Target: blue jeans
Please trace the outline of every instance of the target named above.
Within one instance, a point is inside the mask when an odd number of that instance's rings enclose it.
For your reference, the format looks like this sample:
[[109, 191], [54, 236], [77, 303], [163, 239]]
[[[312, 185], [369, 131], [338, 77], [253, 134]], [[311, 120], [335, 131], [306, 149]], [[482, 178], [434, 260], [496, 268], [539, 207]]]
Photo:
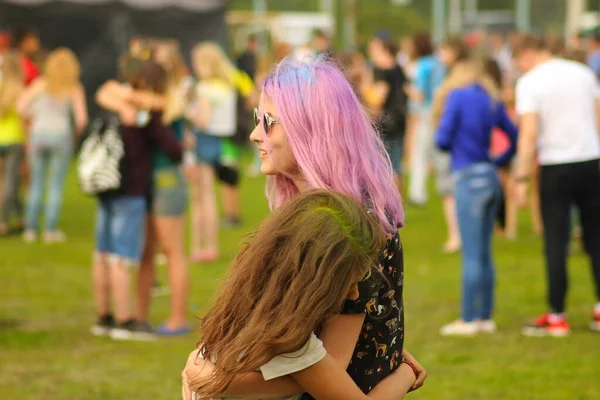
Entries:
[[39, 226], [39, 217], [42, 205], [44, 184], [47, 176], [48, 182], [48, 192], [45, 207], [45, 231], [50, 232], [56, 230], [63, 199], [64, 185], [72, 152], [73, 145], [71, 136], [62, 135], [54, 136], [34, 135], [32, 139], [29, 162], [31, 177], [31, 181], [26, 210], [26, 230], [37, 230]]
[[478, 163], [465, 168], [455, 173], [456, 182], [455, 193], [458, 220], [462, 243], [462, 319], [468, 323], [476, 319], [486, 320], [492, 318], [495, 278], [492, 257], [491, 242], [494, 226], [494, 221], [501, 198], [501, 187], [494, 164]]

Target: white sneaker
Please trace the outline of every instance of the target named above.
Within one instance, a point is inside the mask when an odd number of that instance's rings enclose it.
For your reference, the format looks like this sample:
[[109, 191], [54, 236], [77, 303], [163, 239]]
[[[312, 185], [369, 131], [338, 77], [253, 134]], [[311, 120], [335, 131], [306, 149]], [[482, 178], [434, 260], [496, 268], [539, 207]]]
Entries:
[[36, 241], [37, 239], [37, 233], [33, 230], [26, 230], [23, 234], [23, 241], [26, 243], [31, 243]]
[[497, 327], [496, 323], [492, 320], [479, 320], [478, 322], [477, 320], [479, 327], [479, 331], [484, 333], [488, 333], [489, 334], [494, 333], [497, 331]]
[[443, 336], [472, 336], [476, 335], [479, 331], [479, 323], [475, 321], [471, 322], [466, 322], [462, 320], [458, 320], [444, 326], [440, 330], [440, 334]]
[[62, 243], [66, 241], [67, 239], [66, 235], [62, 232], [57, 230], [58, 231], [54, 231], [46, 232], [44, 235], [44, 242], [48, 244], [57, 243]]

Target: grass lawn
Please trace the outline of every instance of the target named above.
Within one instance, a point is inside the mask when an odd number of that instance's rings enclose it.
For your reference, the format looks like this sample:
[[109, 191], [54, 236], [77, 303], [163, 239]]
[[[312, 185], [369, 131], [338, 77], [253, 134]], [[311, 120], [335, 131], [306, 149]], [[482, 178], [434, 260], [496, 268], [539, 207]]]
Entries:
[[[447, 256], [439, 252], [444, 235], [440, 204], [436, 199], [426, 210], [408, 209], [407, 227], [402, 230], [406, 261], [405, 268], [406, 346], [430, 372], [426, 387], [409, 396], [414, 399], [575, 400], [600, 399], [600, 335], [587, 330], [594, 298], [587, 259], [580, 255], [573, 255], [570, 266], [569, 318], [574, 332], [570, 338], [524, 338], [519, 333], [522, 323], [544, 310], [545, 283], [540, 240], [530, 235], [527, 217], [522, 214], [519, 239], [513, 242], [497, 238], [495, 244], [498, 283], [497, 300], [497, 320], [500, 330], [496, 335], [472, 338], [443, 338], [438, 335], [438, 328], [458, 316], [460, 256]], [[23, 244], [18, 237], [0, 240], [0, 399], [82, 400], [103, 399], [180, 399], [180, 372], [188, 354], [199, 339], [198, 334], [154, 342], [117, 342], [91, 336], [88, 330], [95, 317], [90, 284], [90, 263], [93, 246], [94, 202], [78, 193], [75, 177], [70, 175], [61, 226], [70, 237], [68, 243], [59, 245]], [[224, 259], [216, 264], [191, 266], [192, 288], [190, 315], [200, 316], [238, 248], [241, 236], [268, 213], [263, 191], [264, 179], [244, 179], [244, 229], [222, 231], [221, 236]], [[168, 315], [168, 296], [154, 299], [151, 322], [157, 325]], [[166, 282], [165, 269], [160, 267], [161, 281]]]

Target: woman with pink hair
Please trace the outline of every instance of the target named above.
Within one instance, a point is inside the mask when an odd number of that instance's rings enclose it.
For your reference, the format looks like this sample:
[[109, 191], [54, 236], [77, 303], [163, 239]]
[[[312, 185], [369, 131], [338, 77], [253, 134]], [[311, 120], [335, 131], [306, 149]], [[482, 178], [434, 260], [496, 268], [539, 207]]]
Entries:
[[[347, 302], [341, 314], [324, 326], [319, 335], [328, 353], [341, 364], [363, 392], [368, 393], [380, 382], [398, 368], [403, 359], [413, 364], [418, 379], [413, 389], [421, 385], [426, 376], [425, 372], [412, 356], [403, 349], [404, 337], [403, 286], [403, 251], [397, 229], [403, 225], [404, 214], [390, 159], [378, 134], [347, 80], [336, 67], [320, 57], [308, 63], [287, 58], [280, 63], [264, 82], [260, 99], [260, 109], [255, 110], [256, 127], [249, 137], [260, 150], [261, 172], [268, 176], [266, 192], [271, 208], [276, 209], [300, 193], [316, 189], [334, 190], [350, 196], [361, 202], [368, 211], [376, 216], [388, 234], [387, 244], [375, 262], [381, 274], [373, 274], [360, 289], [360, 300], [353, 302]], [[267, 392], [274, 397], [303, 392], [302, 388], [289, 376], [265, 382], [261, 374], [250, 372], [234, 382], [224, 396], [255, 397]], [[195, 362], [191, 356], [183, 376], [189, 376], [188, 382], [194, 381], [202, 371], [204, 360]]]

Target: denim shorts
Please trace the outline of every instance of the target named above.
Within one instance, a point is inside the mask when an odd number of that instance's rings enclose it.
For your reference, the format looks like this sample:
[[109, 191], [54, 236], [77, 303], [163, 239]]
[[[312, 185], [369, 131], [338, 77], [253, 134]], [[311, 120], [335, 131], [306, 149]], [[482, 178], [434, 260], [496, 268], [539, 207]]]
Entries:
[[108, 197], [99, 199], [97, 214], [96, 239], [96, 248], [97, 252], [106, 254], [119, 260], [126, 260], [128, 265], [135, 267], [139, 266], [144, 245], [145, 237], [146, 211], [146, 199], [142, 196], [122, 196], [118, 197]]
[[186, 181], [178, 166], [173, 166], [160, 169], [154, 172], [153, 179], [153, 195], [152, 214], [157, 216], [178, 217], [183, 216], [186, 210], [188, 201], [188, 193]]
[[196, 132], [196, 154], [198, 162], [209, 165], [213, 165], [219, 161], [221, 154], [221, 138], [216, 136], [209, 135], [201, 132]]

